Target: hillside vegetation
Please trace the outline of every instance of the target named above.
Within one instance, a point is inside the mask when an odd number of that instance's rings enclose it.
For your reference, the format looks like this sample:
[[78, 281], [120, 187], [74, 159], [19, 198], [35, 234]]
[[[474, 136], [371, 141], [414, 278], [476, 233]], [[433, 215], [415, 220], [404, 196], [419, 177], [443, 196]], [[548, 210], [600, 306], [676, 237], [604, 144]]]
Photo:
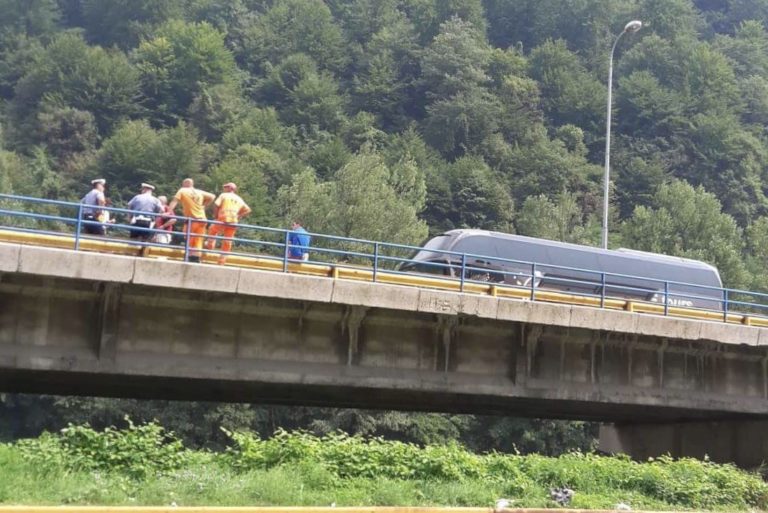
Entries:
[[768, 258], [768, 142], [765, 131], [768, 120], [768, 0], [170, 0], [0, 0], [1, 190], [60, 199], [80, 199], [92, 177], [103, 176], [117, 205], [129, 198], [143, 180], [155, 183], [161, 193], [173, 193], [183, 177], [191, 176], [212, 190], [234, 179], [255, 210], [250, 222], [283, 226], [287, 216], [298, 216], [312, 231], [406, 243], [420, 243], [428, 233], [456, 227], [485, 228], [595, 244], [599, 230], [608, 50], [628, 20], [641, 19], [646, 28], [621, 40], [617, 53], [611, 244], [703, 259], [719, 267], [728, 286], [765, 289]]
[[0, 504], [213, 505], [398, 505], [491, 506], [502, 497], [515, 507], [557, 506], [549, 497], [551, 488], [568, 487], [575, 491], [571, 506], [579, 508], [611, 508], [622, 502], [636, 509], [687, 509], [744, 510], [768, 507], [768, 486], [759, 478], [730, 466], [692, 460], [675, 461], [665, 458], [638, 463], [622, 458], [573, 453], [556, 458], [532, 455], [474, 454], [457, 445], [425, 446], [354, 437], [338, 433], [319, 438], [305, 433], [280, 431], [267, 441], [247, 433], [230, 433], [231, 447], [220, 453], [187, 450], [174, 436], [155, 424], [136, 426], [131, 424], [127, 429], [98, 432], [83, 426], [71, 426], [58, 433], [0, 446]]

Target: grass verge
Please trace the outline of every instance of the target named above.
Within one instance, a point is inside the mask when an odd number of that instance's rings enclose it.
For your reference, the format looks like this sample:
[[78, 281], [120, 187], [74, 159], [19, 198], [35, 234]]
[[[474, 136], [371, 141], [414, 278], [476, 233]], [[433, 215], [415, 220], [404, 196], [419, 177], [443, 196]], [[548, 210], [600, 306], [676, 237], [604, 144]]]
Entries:
[[132, 426], [125, 430], [94, 431], [86, 427], [71, 427], [60, 433], [0, 446], [0, 504], [61, 505], [293, 506], [492, 506], [498, 498], [508, 498], [514, 507], [548, 507], [557, 505], [549, 499], [550, 488], [566, 486], [576, 491], [570, 507], [589, 509], [609, 509], [622, 502], [637, 510], [701, 510], [742, 511], [767, 508], [768, 487], [759, 476], [729, 466], [688, 459], [662, 458], [641, 463], [624, 458], [574, 453], [555, 458], [533, 455], [473, 454], [456, 445], [422, 447], [377, 439], [368, 440], [339, 434], [321, 438], [304, 433], [278, 433], [267, 441], [244, 433], [232, 433], [233, 445], [225, 454], [187, 450], [170, 434], [157, 425]]

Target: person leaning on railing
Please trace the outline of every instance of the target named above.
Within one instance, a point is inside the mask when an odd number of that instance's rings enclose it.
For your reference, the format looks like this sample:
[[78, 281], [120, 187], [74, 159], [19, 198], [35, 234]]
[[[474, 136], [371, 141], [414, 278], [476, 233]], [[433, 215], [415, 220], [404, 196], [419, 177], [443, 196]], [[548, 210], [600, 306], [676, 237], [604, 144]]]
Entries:
[[215, 200], [214, 194], [194, 188], [194, 179], [188, 178], [182, 181], [182, 187], [178, 190], [170, 204], [169, 208], [173, 211], [179, 203], [181, 203], [184, 216], [195, 220], [188, 221], [189, 247], [189, 262], [200, 262], [201, 253], [204, 239], [206, 233], [207, 219], [205, 213], [205, 207]]
[[289, 239], [288, 258], [294, 260], [309, 261], [309, 248], [311, 241], [311, 237], [298, 220], [294, 220], [292, 223], [292, 230], [289, 234]]
[[[140, 193], [132, 198], [128, 205], [129, 210], [134, 211], [130, 217], [130, 238], [139, 240], [145, 242], [151, 239], [155, 222], [155, 215], [163, 212], [163, 207], [158, 198], [153, 195], [155, 188], [152, 184], [142, 183]], [[141, 247], [141, 256], [145, 256], [149, 248], [147, 245]]]
[[155, 229], [161, 231], [156, 231], [152, 241], [157, 244], [170, 244], [172, 241], [172, 237], [174, 226], [177, 220], [172, 209], [168, 205], [168, 201], [167, 196], [158, 196], [158, 199], [163, 209], [161, 213], [155, 220]]
[[104, 192], [106, 183], [106, 179], [100, 178], [91, 181], [93, 189], [85, 195], [80, 201], [84, 206], [81, 208], [83, 224], [83, 231], [88, 234], [97, 235], [106, 235], [106, 226], [99, 222], [99, 217], [103, 210], [97, 207], [106, 206], [106, 200]]
[[222, 265], [226, 263], [226, 258], [232, 247], [232, 239], [236, 233], [237, 225], [241, 219], [251, 213], [251, 209], [240, 196], [236, 193], [237, 187], [235, 183], [230, 182], [223, 185], [223, 191], [214, 202], [214, 220], [224, 224], [213, 224], [209, 230], [208, 235], [209, 236], [205, 245], [206, 249], [210, 251], [215, 249], [219, 239], [209, 237], [223, 236], [221, 240], [221, 253], [219, 253], [218, 263]]

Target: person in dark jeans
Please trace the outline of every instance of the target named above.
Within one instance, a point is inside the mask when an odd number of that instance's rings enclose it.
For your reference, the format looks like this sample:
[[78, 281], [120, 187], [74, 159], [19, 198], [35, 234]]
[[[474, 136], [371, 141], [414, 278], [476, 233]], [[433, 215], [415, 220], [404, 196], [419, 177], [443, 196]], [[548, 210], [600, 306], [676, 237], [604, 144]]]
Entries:
[[81, 200], [82, 208], [82, 231], [87, 234], [104, 236], [106, 233], [106, 226], [99, 222], [99, 216], [103, 210], [97, 207], [103, 207], [107, 204], [104, 192], [106, 183], [106, 179], [100, 178], [91, 181], [93, 189], [85, 195]]
[[[128, 205], [129, 210], [136, 211], [131, 214], [130, 225], [131, 223], [130, 236], [131, 239], [138, 239], [142, 242], [146, 242], [152, 238], [153, 234], [152, 230], [154, 226], [155, 216], [163, 212], [163, 207], [159, 200], [153, 194], [155, 186], [145, 183], [141, 183], [141, 193], [132, 198]], [[149, 246], [143, 246], [141, 252], [141, 256], [145, 256]]]

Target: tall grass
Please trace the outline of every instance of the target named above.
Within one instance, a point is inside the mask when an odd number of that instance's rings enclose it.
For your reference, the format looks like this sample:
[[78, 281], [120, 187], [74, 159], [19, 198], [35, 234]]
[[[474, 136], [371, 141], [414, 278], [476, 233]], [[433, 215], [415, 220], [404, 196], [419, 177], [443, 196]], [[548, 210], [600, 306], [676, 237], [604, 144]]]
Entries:
[[611, 508], [621, 501], [637, 509], [685, 509], [736, 510], [765, 509], [768, 504], [768, 486], [759, 477], [730, 466], [688, 459], [662, 458], [640, 463], [624, 458], [574, 453], [555, 458], [535, 455], [473, 454], [456, 445], [419, 447], [411, 444], [337, 434], [320, 438], [304, 433], [279, 432], [267, 441], [246, 433], [230, 433], [234, 444], [224, 453], [187, 450], [159, 426], [129, 426], [128, 430], [96, 432], [86, 427], [72, 427], [57, 434], [0, 446], [0, 504], [58, 504], [220, 506], [268, 505], [409, 506], [491, 506], [499, 498], [511, 499], [514, 507], [554, 507], [548, 496], [550, 488], [568, 486], [576, 492], [571, 506], [578, 508]]

